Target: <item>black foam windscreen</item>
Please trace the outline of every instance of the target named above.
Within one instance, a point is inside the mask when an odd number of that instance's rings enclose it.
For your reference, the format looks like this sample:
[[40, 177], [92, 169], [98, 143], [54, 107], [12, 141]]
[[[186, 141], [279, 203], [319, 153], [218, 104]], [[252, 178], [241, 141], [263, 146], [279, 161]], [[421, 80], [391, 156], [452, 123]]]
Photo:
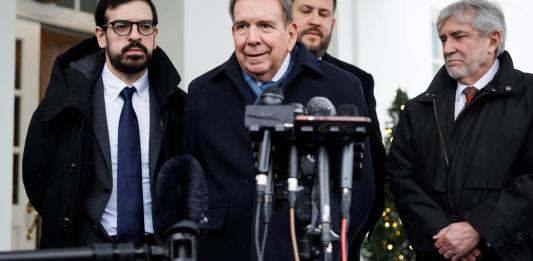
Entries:
[[274, 85], [267, 88], [261, 93], [260, 100], [260, 104], [263, 105], [279, 105], [283, 103], [284, 99], [283, 92], [281, 88], [275, 84]]
[[163, 166], [158, 176], [153, 201], [154, 207], [155, 227], [160, 235], [165, 235], [167, 230], [172, 226], [177, 223], [184, 220], [189, 220], [195, 222], [201, 228], [206, 225], [207, 220], [206, 216], [208, 204], [207, 197], [207, 185], [205, 175], [201, 166], [196, 159], [188, 155], [179, 155], [167, 161]]
[[343, 104], [339, 106], [337, 111], [339, 116], [359, 116], [359, 112], [357, 107], [355, 105], [351, 104]]

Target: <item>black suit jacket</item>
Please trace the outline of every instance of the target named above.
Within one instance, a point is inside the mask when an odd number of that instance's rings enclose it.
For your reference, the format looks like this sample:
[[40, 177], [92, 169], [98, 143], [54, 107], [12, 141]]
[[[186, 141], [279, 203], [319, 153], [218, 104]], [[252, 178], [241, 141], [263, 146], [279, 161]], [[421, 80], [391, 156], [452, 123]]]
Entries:
[[[372, 75], [357, 67], [340, 60], [326, 53], [322, 58], [322, 60], [337, 66], [342, 69], [345, 70], [358, 77], [361, 82], [364, 97], [367, 107], [369, 116], [372, 120], [373, 126], [370, 135], [370, 142], [375, 181], [375, 194], [374, 205], [367, 221], [362, 229], [357, 236], [357, 238], [361, 243], [367, 233], [371, 232], [381, 216], [384, 208], [384, 187], [386, 176], [386, 151], [382, 141], [382, 137], [376, 111], [376, 100], [374, 94], [374, 81]], [[350, 251], [356, 255], [360, 251]]]
[[[255, 98], [243, 78], [242, 70], [233, 54], [228, 61], [191, 82], [186, 107], [186, 117], [188, 128], [186, 136], [190, 151], [200, 162], [206, 171], [209, 192], [208, 231], [205, 238], [199, 242], [199, 249], [200, 260], [255, 260], [253, 244], [253, 221], [256, 171], [252, 154], [250, 136], [244, 125], [245, 106], [253, 103]], [[367, 111], [359, 82], [356, 77], [327, 63], [316, 60], [301, 44], [297, 44], [298, 53], [292, 56], [294, 60], [293, 69], [282, 85], [286, 103], [297, 102], [305, 105], [314, 96], [325, 96], [336, 106], [348, 103], [356, 105], [363, 116]], [[365, 146], [364, 172], [359, 180], [354, 180], [353, 199], [349, 232], [350, 244], [365, 221], [371, 208], [374, 195], [374, 189], [369, 149]], [[292, 260], [289, 231], [288, 203], [273, 212], [265, 254], [265, 260]], [[332, 186], [332, 225], [334, 231], [340, 232], [339, 198], [338, 186]]]

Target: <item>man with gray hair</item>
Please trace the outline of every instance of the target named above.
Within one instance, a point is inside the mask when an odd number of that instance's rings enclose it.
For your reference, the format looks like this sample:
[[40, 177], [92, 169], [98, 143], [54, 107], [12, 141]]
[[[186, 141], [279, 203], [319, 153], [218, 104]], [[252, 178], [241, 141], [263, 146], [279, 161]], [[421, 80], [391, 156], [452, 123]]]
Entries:
[[[289, 206], [285, 203], [278, 205], [272, 214], [268, 228], [254, 222], [255, 207], [255, 178], [257, 171], [253, 157], [252, 146], [248, 129], [244, 126], [245, 106], [253, 104], [268, 86], [274, 84], [282, 88], [286, 104], [295, 103], [306, 104], [315, 96], [327, 97], [335, 107], [344, 104], [354, 104], [362, 116], [368, 116], [360, 83], [355, 76], [330, 64], [316, 59], [301, 43], [297, 43], [297, 25], [292, 20], [291, 0], [230, 0], [231, 28], [235, 49], [227, 61], [191, 82], [186, 105], [187, 141], [190, 152], [202, 163], [208, 178], [209, 205], [206, 235], [199, 242], [199, 260], [235, 261], [248, 260], [294, 260], [294, 256], [302, 253], [302, 260], [307, 254], [311, 259], [315, 254], [314, 248], [308, 247], [316, 240], [307, 226], [316, 212], [300, 215], [297, 234], [310, 239], [308, 246], [299, 242], [301, 252], [293, 251], [289, 228]], [[369, 146], [365, 140], [363, 167], [363, 172], [358, 178], [354, 178], [350, 216], [347, 235], [350, 243], [365, 221], [371, 208], [374, 195], [374, 183]], [[337, 234], [341, 233], [340, 202], [340, 193], [332, 187], [331, 192], [331, 230]], [[339, 245], [337, 240], [331, 245], [333, 260], [338, 260]], [[299, 197], [299, 202], [305, 202], [305, 197]], [[259, 233], [267, 236], [265, 241]]]
[[389, 156], [387, 167], [393, 194], [409, 239], [417, 254], [417, 260], [533, 260], [533, 202], [533, 75], [514, 69], [512, 60], [505, 48], [506, 29], [503, 13], [497, 5], [481, 0], [464, 0], [451, 4], [440, 12], [437, 25], [443, 49], [445, 64], [434, 78], [427, 91], [408, 102], [401, 116]]

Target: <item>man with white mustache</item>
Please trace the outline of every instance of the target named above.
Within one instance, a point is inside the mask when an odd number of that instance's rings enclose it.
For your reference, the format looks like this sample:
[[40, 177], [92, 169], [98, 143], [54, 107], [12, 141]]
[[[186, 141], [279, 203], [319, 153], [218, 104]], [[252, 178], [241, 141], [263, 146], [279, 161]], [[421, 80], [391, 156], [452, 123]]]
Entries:
[[530, 221], [533, 216], [533, 100], [533, 75], [515, 69], [510, 55], [505, 49], [506, 29], [504, 15], [498, 6], [483, 0], [463, 0], [450, 5], [440, 12], [437, 25], [446, 65], [438, 72], [426, 92], [408, 102], [401, 116], [389, 155], [387, 167], [392, 191], [409, 240], [417, 254], [417, 260], [533, 260], [533, 226]]

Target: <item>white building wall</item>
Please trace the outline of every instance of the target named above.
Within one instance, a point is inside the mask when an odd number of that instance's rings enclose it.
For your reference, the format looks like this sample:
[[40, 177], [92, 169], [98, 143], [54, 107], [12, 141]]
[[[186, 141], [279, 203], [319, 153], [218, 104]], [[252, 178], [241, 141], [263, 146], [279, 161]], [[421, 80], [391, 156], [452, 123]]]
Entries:
[[184, 0], [184, 23], [185, 27], [184, 34], [184, 45], [185, 51], [184, 55], [185, 63], [184, 73], [182, 73], [184, 86], [187, 86], [195, 78], [203, 74], [221, 64], [227, 60], [233, 52], [234, 48], [231, 30], [232, 23], [228, 11], [228, 5], [229, 1], [213, 0]]
[[16, 0], [2, 1], [2, 7], [0, 10], [0, 34], [5, 40], [0, 42], [0, 73], [0, 120], [3, 126], [0, 130], [0, 160], [1, 172], [0, 207], [2, 213], [0, 216], [0, 251], [5, 250], [9, 250], [11, 246], [11, 227], [12, 183], [13, 143], [13, 126], [14, 120], [13, 116], [14, 106], [15, 46], [15, 16]]

